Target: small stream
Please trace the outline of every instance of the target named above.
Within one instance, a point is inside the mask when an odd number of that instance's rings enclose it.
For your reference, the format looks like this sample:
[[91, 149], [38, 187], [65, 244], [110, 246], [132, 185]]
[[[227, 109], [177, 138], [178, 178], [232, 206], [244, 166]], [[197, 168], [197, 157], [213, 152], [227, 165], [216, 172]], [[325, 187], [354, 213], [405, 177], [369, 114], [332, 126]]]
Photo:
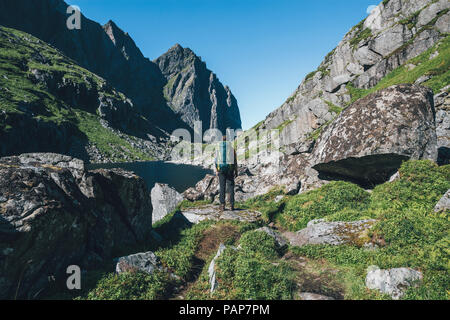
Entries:
[[198, 166], [183, 164], [178, 164], [162, 161], [150, 161], [146, 162], [113, 163], [99, 164], [86, 164], [86, 169], [90, 170], [102, 168], [106, 169], [119, 168], [133, 172], [144, 179], [150, 191], [156, 183], [163, 183], [167, 184], [181, 193], [190, 187], [194, 187], [196, 183], [204, 178], [208, 174], [213, 174], [214, 171]]

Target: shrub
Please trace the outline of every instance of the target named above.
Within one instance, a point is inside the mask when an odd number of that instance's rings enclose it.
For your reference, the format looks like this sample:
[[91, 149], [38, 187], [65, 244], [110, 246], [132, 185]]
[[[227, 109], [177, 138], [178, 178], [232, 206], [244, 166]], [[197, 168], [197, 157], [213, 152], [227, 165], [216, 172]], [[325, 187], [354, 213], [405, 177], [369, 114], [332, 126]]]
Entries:
[[240, 240], [242, 254], [251, 257], [256, 256], [261, 257], [267, 259], [272, 259], [277, 258], [278, 254], [275, 240], [265, 232], [257, 231], [251, 231], [243, 234]]
[[292, 299], [295, 284], [293, 280], [292, 271], [285, 263], [273, 264], [266, 260], [255, 258], [249, 258], [243, 255], [239, 255], [236, 264], [234, 286], [236, 287], [237, 299], [266, 300], [273, 300]]
[[386, 183], [375, 187], [371, 196], [371, 208], [377, 209], [404, 210], [414, 208], [419, 208], [425, 211], [431, 210], [442, 196], [450, 187], [450, 165], [440, 167], [428, 160], [419, 160], [417, 161], [408, 161], [403, 163], [399, 171], [401, 178], [391, 183]]
[[216, 275], [219, 286], [215, 295], [221, 297], [228, 299], [260, 299], [264, 300], [269, 299], [277, 300], [284, 299], [292, 299], [295, 287], [294, 276], [293, 270], [283, 261], [274, 262], [278, 255], [274, 239], [265, 233], [261, 232], [250, 231], [242, 235], [240, 243], [242, 247], [238, 250], [231, 248], [227, 248], [217, 260]]
[[340, 181], [334, 181], [316, 190], [311, 191], [292, 197], [287, 203], [284, 211], [277, 217], [282, 226], [292, 231], [296, 231], [305, 227], [309, 221], [314, 219], [323, 218], [341, 211], [350, 209], [357, 210], [363, 210], [367, 208], [370, 201], [369, 199], [370, 195], [362, 188], [352, 183]]

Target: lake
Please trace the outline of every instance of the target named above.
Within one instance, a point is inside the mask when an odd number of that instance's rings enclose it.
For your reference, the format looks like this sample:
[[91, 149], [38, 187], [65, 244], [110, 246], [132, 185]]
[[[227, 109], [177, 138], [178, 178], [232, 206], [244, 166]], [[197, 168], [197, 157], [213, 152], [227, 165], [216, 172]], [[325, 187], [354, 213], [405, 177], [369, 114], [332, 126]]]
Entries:
[[86, 169], [90, 170], [102, 168], [107, 169], [116, 168], [120, 168], [128, 171], [132, 171], [136, 174], [144, 179], [150, 191], [156, 183], [162, 183], [167, 184], [181, 193], [190, 187], [194, 187], [196, 183], [204, 178], [208, 174], [214, 174], [212, 170], [198, 166], [183, 164], [178, 164], [161, 161], [150, 161], [146, 162], [114, 163], [86, 164]]

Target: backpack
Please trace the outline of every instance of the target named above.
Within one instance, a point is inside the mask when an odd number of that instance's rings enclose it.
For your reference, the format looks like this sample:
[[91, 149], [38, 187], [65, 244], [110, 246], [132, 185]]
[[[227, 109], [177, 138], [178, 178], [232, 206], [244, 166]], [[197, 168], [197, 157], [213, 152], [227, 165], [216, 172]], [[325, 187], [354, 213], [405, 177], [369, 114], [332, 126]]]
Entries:
[[233, 171], [235, 167], [234, 164], [234, 150], [232, 147], [230, 142], [222, 141], [218, 143], [218, 145], [216, 153], [216, 168], [219, 172], [227, 174]]

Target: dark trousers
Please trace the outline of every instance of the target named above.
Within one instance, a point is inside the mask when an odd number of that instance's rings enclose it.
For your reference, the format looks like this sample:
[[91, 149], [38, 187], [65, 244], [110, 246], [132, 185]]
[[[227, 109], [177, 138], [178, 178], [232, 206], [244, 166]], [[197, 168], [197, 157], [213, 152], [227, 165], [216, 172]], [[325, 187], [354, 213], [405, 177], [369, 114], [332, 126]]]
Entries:
[[230, 194], [230, 204], [234, 206], [234, 186], [235, 188], [234, 174], [232, 173], [223, 173], [219, 172], [219, 182], [220, 194], [219, 196], [220, 204], [225, 204], [225, 196], [226, 190], [227, 188]]

